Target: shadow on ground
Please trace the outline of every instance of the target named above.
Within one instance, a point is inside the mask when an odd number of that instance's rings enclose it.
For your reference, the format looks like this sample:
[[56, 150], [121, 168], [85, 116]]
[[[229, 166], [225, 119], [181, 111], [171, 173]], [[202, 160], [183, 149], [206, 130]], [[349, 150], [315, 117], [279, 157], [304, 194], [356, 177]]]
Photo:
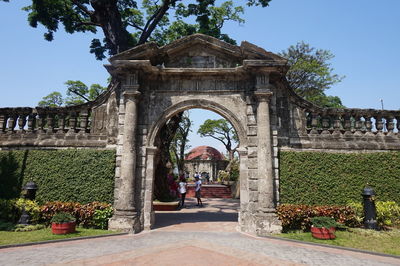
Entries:
[[203, 200], [203, 206], [202, 208], [195, 206], [196, 204], [194, 199], [189, 199], [186, 203], [186, 208], [177, 211], [167, 212], [156, 212], [155, 217], [155, 222], [154, 229], [185, 224], [192, 224], [195, 226], [199, 223], [223, 223], [232, 222], [234, 223], [238, 221], [238, 215], [239, 201], [230, 199], [209, 199]]
[[156, 229], [178, 224], [189, 223], [213, 222], [238, 222], [238, 213], [213, 212], [209, 212], [205, 211], [204, 212], [200, 211], [195, 213], [175, 213], [177, 212], [171, 213], [156, 213], [155, 218], [155, 224], [154, 229]]

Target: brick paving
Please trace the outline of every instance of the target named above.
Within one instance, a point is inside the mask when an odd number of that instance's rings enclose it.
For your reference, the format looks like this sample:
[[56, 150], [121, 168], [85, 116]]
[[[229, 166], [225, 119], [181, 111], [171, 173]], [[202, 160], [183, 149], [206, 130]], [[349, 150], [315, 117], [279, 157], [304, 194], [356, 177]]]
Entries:
[[263, 238], [242, 234], [236, 231], [238, 201], [222, 199], [204, 199], [205, 207], [201, 208], [195, 206], [194, 200], [188, 199], [186, 208], [178, 212], [156, 213], [157, 224], [154, 230], [134, 235], [113, 236], [101, 238], [29, 246], [13, 248], [0, 249], [0, 265], [164, 265], [309, 265], [400, 265], [400, 259], [357, 252], [293, 242], [277, 239]]

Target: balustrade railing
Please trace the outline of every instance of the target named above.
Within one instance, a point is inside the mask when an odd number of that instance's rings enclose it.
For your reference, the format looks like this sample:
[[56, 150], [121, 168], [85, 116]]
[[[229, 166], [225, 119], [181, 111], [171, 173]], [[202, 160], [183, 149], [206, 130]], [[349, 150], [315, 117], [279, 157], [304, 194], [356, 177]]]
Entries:
[[20, 108], [21, 107], [13, 108], [0, 108], [0, 134], [43, 133], [66, 133], [70, 134], [79, 133], [89, 133], [91, 124], [90, 118], [91, 112], [91, 107], [88, 105], [78, 105], [80, 106], [62, 107], [42, 107], [30, 108], [26, 107]]
[[353, 135], [372, 135], [391, 136], [400, 135], [400, 111], [379, 110], [369, 109], [345, 109], [323, 108], [319, 109], [312, 108], [303, 110], [306, 122], [306, 133], [316, 135], [320, 134]]

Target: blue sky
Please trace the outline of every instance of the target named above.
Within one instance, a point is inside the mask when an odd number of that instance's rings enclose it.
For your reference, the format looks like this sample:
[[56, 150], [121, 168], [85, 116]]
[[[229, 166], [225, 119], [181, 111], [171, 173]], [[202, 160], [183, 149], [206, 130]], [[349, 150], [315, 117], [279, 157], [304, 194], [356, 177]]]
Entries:
[[[302, 40], [317, 48], [328, 49], [336, 56], [331, 62], [335, 72], [346, 77], [341, 83], [328, 90], [327, 94], [339, 96], [347, 107], [362, 108], [381, 108], [380, 99], [383, 99], [385, 109], [400, 109], [400, 14], [400, 1], [396, 0], [373, 1], [369, 0], [334, 1], [312, 0], [273, 0], [268, 8], [247, 8], [244, 16], [245, 24], [227, 23], [223, 31], [239, 42], [246, 40], [272, 52], [279, 52]], [[27, 13], [20, 9], [30, 1], [22, 0], [12, 0], [8, 3], [0, 2], [0, 48], [2, 61], [0, 68], [0, 107], [12, 106], [35, 106], [42, 97], [55, 90], [65, 92], [65, 80], [80, 80], [88, 84], [97, 83], [105, 85], [108, 75], [102, 65], [107, 62], [97, 61], [88, 51], [93, 34], [66, 34], [62, 30], [56, 33], [54, 42], [48, 42], [43, 39], [44, 28], [31, 28], [27, 23]], [[192, 111], [195, 124], [202, 124], [198, 117], [205, 117], [209, 114]], [[192, 140], [192, 146], [204, 144], [204, 140]]]

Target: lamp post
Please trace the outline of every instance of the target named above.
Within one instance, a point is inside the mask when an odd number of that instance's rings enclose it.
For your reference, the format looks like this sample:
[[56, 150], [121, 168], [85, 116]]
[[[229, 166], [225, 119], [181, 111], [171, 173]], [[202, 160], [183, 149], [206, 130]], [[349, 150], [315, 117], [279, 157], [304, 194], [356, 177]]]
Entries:
[[373, 229], [377, 230], [376, 211], [375, 202], [374, 198], [375, 194], [373, 189], [369, 187], [365, 187], [362, 193], [364, 205], [364, 222], [365, 228], [369, 229]]
[[[25, 191], [24, 196], [24, 198], [30, 200], [34, 200], [36, 195], [36, 192], [38, 188], [36, 184], [32, 181], [29, 181], [22, 189]], [[30, 221], [30, 217], [28, 213], [26, 212], [25, 207], [24, 205], [23, 207], [21, 216], [17, 224], [28, 225]]]

